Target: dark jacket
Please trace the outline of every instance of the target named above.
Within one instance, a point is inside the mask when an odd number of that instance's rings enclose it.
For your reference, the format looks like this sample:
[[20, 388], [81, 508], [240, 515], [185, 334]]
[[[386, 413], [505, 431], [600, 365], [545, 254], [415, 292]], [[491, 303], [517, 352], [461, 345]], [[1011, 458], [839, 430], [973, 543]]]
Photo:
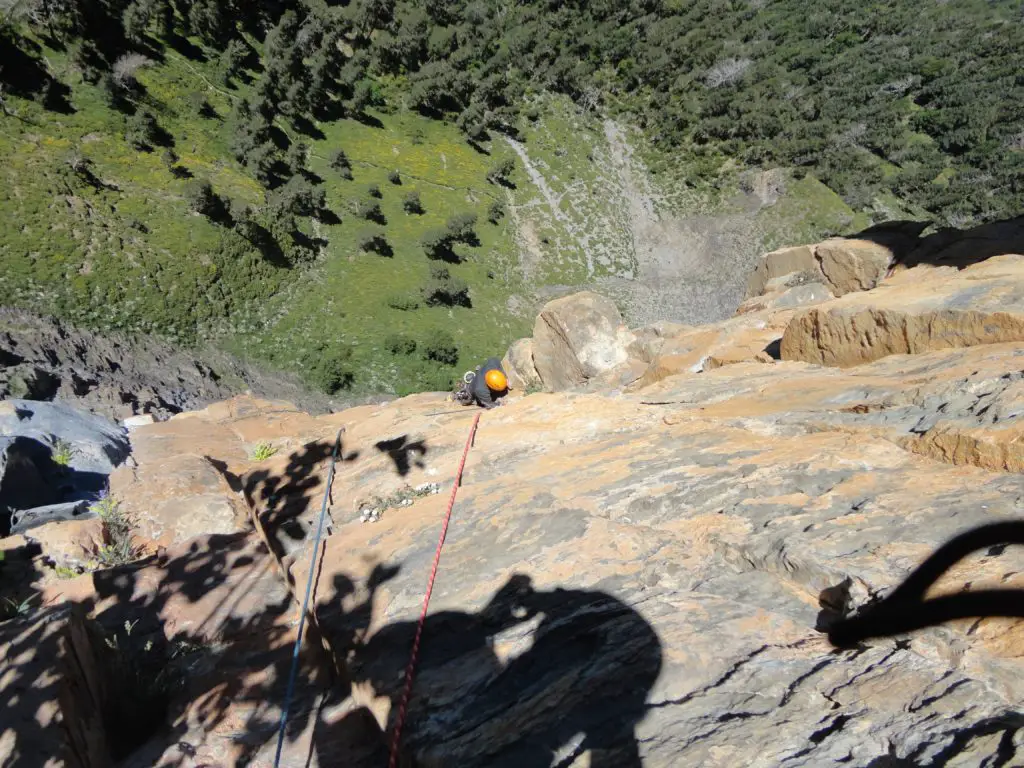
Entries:
[[505, 373], [498, 358], [491, 358], [487, 360], [476, 373], [470, 387], [475, 400], [481, 406], [485, 408], [492, 408], [498, 405], [498, 400], [508, 392], [493, 393], [487, 385], [485, 379], [487, 373], [492, 370], [498, 370]]

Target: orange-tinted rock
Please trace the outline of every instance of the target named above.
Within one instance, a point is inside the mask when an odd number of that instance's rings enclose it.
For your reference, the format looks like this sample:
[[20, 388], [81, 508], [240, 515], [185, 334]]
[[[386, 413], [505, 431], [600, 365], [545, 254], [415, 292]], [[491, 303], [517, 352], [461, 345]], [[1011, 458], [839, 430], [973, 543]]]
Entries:
[[874, 291], [852, 294], [801, 312], [792, 319], [783, 337], [781, 347], [782, 358], [843, 367], [862, 364], [892, 354], [915, 354], [940, 349], [1024, 340], [1024, 256], [999, 256], [962, 270], [919, 268], [899, 273]]
[[620, 313], [611, 300], [590, 292], [582, 292], [551, 301], [541, 311], [535, 325], [532, 346], [534, 364], [541, 380], [548, 391], [558, 391], [579, 386], [625, 363], [628, 357], [627, 347], [633, 340], [633, 336], [623, 323]]

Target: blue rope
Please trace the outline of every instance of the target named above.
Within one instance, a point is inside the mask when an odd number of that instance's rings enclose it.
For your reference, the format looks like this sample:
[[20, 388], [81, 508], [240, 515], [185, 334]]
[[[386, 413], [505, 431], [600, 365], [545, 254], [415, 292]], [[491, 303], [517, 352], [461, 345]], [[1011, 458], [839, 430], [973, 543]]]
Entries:
[[312, 590], [316, 566], [319, 559], [319, 549], [336, 462], [340, 448], [341, 435], [345, 428], [338, 431], [334, 447], [321, 510], [319, 517], [307, 582], [298, 629], [298, 633], [294, 646], [291, 668], [280, 723], [274, 764], [274, 768], [279, 768], [291, 700], [293, 696], [298, 669], [299, 657], [308, 605]]

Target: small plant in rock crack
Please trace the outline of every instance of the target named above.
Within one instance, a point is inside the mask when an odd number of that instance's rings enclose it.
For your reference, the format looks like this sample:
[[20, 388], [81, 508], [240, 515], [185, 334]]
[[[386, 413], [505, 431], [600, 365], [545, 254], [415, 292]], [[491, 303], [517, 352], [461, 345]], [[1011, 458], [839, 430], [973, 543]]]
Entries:
[[39, 596], [38, 592], [20, 601], [9, 598], [3, 598], [5, 610], [5, 614], [4, 618], [13, 618], [26, 615], [32, 607], [31, 602]]
[[54, 572], [58, 579], [63, 580], [67, 580], [75, 578], [81, 574], [83, 571], [73, 566], [58, 564], [53, 567]]
[[88, 570], [95, 570], [128, 564], [138, 559], [142, 553], [142, 549], [134, 544], [133, 523], [131, 518], [111, 496], [105, 495], [89, 508], [100, 518], [102, 529], [102, 541], [95, 544], [88, 565]]
[[383, 498], [375, 496], [359, 504], [360, 522], [376, 522], [380, 520], [384, 511], [390, 508], [411, 506], [416, 499], [435, 494], [439, 492], [440, 484], [431, 482], [422, 484], [415, 487], [405, 486], [389, 496]]
[[51, 457], [54, 463], [62, 467], [69, 467], [75, 451], [72, 445], [68, 442], [58, 438], [54, 443], [51, 454]]
[[252, 457], [253, 461], [263, 461], [270, 458], [277, 453], [279, 449], [267, 441], [262, 441], [257, 444], [253, 450]]

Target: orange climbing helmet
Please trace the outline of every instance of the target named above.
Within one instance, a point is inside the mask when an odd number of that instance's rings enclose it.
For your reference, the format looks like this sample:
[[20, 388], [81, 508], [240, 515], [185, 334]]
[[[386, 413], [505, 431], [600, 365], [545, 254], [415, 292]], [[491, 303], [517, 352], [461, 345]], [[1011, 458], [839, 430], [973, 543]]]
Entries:
[[490, 390], [497, 392], [504, 392], [508, 387], [508, 379], [502, 371], [495, 369], [491, 369], [485, 375], [485, 382]]

